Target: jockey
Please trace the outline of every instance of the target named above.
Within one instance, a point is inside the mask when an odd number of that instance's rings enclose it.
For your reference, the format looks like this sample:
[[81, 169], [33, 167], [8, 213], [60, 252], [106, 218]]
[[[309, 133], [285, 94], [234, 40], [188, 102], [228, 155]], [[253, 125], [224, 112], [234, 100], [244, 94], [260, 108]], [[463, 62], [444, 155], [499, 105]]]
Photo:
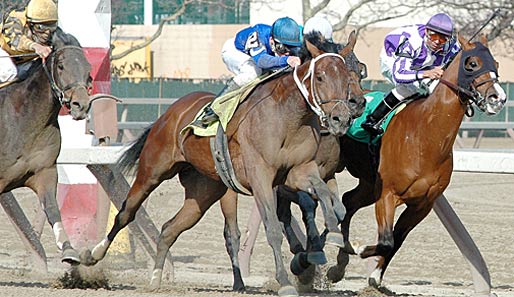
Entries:
[[391, 91], [361, 125], [363, 129], [375, 135], [383, 133], [383, 129], [377, 124], [402, 100], [418, 94], [422, 87], [421, 80], [426, 79], [439, 79], [443, 74], [442, 66], [454, 57], [460, 51], [460, 46], [453, 36], [454, 28], [451, 18], [446, 13], [437, 13], [430, 18], [426, 25], [422, 24], [402, 27], [395, 30], [386, 35], [380, 57], [381, 71], [385, 78], [394, 84], [395, 88]]
[[[3, 22], [0, 37], [0, 57], [5, 56], [27, 54], [34, 53], [43, 59], [49, 56], [52, 50], [50, 42], [53, 34], [57, 28], [57, 24], [58, 16], [57, 7], [53, 0], [31, 0], [26, 7], [24, 11], [11, 11], [7, 17]], [[0, 58], [0, 83], [14, 80], [17, 75], [17, 70], [15, 65], [35, 58], [29, 55], [28, 57], [4, 58]]]
[[326, 18], [322, 17], [318, 17], [314, 16], [316, 17], [312, 17], [305, 22], [303, 29], [303, 34], [304, 36], [310, 33], [314, 32], [318, 32], [327, 40], [331, 42], [333, 42], [333, 30], [332, 26], [328, 20]]
[[[301, 65], [301, 60], [296, 55], [302, 44], [302, 38], [300, 26], [292, 19], [288, 17], [283, 17], [276, 20], [272, 26], [264, 24], [257, 24], [239, 31], [234, 38], [227, 40], [222, 47], [222, 58], [228, 69], [235, 75], [233, 79], [229, 81], [225, 87], [217, 96], [217, 98], [236, 89], [248, 83], [259, 76], [265, 71], [279, 69], [288, 66], [294, 67]], [[205, 115], [200, 119], [201, 123], [196, 121], [193, 125], [201, 126], [207, 126], [218, 118], [208, 104], [205, 110]]]

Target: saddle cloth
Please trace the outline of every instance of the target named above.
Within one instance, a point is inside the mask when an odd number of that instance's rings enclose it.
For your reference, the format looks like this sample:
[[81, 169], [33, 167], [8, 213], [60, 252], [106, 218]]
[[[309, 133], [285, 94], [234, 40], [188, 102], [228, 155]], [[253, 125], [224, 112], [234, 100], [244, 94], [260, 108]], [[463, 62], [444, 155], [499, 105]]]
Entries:
[[[367, 116], [373, 112], [379, 103], [384, 99], [385, 93], [378, 91], [374, 91], [369, 93], [365, 94], [366, 101], [367, 101], [365, 109], [362, 115], [354, 120], [347, 132], [346, 135], [355, 140], [360, 142], [367, 143], [371, 142], [375, 144], [378, 143], [383, 134], [379, 135], [372, 139], [370, 133], [365, 130], [360, 125], [365, 121]], [[389, 123], [395, 114], [399, 113], [406, 105], [406, 103], [403, 103], [398, 106], [395, 111], [389, 113], [381, 125], [384, 130], [385, 131]]]
[[218, 125], [221, 124], [225, 132], [229, 122], [236, 110], [238, 105], [243, 102], [253, 89], [261, 83], [270, 79], [283, 71], [277, 71], [256, 78], [247, 84], [238, 89], [218, 97], [214, 98], [211, 107], [218, 116], [219, 120], [212, 123], [205, 128], [199, 127], [191, 124], [197, 119], [203, 117], [205, 106], [201, 108], [194, 118], [193, 121], [181, 130], [181, 134], [184, 134], [188, 129], [192, 129], [195, 135], [204, 137], [215, 136], [217, 131]]

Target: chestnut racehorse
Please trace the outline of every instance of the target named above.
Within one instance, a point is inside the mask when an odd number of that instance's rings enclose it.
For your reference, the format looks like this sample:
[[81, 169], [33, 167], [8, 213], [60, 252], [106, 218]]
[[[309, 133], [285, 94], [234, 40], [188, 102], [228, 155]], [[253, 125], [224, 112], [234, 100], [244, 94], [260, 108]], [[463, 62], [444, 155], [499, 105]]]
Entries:
[[[379, 286], [387, 267], [411, 230], [425, 218], [433, 207], [435, 200], [440, 197], [449, 184], [453, 168], [453, 146], [463, 118], [467, 111], [475, 104], [479, 110], [489, 115], [497, 114], [503, 107], [506, 101], [506, 94], [498, 83], [497, 64], [487, 47], [487, 41], [483, 35], [480, 42], [470, 43], [459, 35], [459, 41], [463, 49], [449, 65], [432, 94], [425, 99], [419, 99], [409, 104], [399, 113], [390, 122], [381, 142], [378, 172], [373, 171], [372, 158], [368, 153], [367, 145], [356, 141], [347, 136], [341, 137], [341, 165], [345, 166], [351, 174], [360, 180], [357, 187], [343, 195], [342, 199], [347, 211], [341, 230], [345, 239], [345, 248], [339, 250], [338, 264], [329, 270], [328, 277], [333, 281], [341, 280], [347, 261], [347, 253], [357, 254], [363, 258], [378, 256], [378, 262], [368, 281], [371, 286]], [[351, 218], [358, 209], [375, 203], [375, 211], [378, 228], [378, 244], [354, 248], [349, 242], [349, 229]], [[394, 224], [395, 208], [403, 204], [407, 206]]]
[[[338, 54], [324, 53], [310, 46], [313, 58], [295, 69], [294, 73], [288, 73], [256, 87], [238, 108], [227, 127], [228, 145], [235, 173], [239, 182], [253, 194], [264, 222], [268, 241], [273, 250], [276, 267], [276, 278], [280, 285], [279, 295], [298, 296], [288, 277], [282, 260], [281, 249], [282, 235], [276, 212], [273, 189], [274, 185], [285, 184], [292, 189], [310, 193], [325, 205], [326, 226], [333, 232], [338, 231], [336, 214], [330, 207], [332, 195], [320, 177], [314, 159], [320, 139], [320, 122], [327, 125], [330, 131], [335, 134], [344, 133], [349, 125], [349, 119], [362, 113], [365, 102], [358, 82], [348, 79], [348, 71], [342, 56], [354, 48], [344, 47]], [[166, 254], [179, 235], [195, 225], [209, 207], [229, 191], [216, 172], [209, 146], [209, 138], [193, 135], [190, 130], [183, 134], [179, 132], [193, 120], [198, 111], [215, 96], [209, 93], [197, 92], [186, 95], [173, 104], [152, 126], [148, 128], [124, 154], [120, 160], [122, 166], [133, 167], [139, 158], [139, 165], [135, 180], [109, 234], [88, 253], [84, 253], [81, 258], [84, 264], [91, 265], [103, 259], [110, 245], [118, 232], [133, 220], [136, 212], [146, 198], [161, 182], [178, 174], [181, 183], [185, 189], [185, 201], [183, 206], [173, 218], [164, 224], [159, 238], [151, 287], [159, 287]], [[240, 278], [237, 259], [233, 257], [234, 276]]]
[[53, 36], [53, 44], [54, 50], [43, 64], [39, 59], [34, 62], [26, 79], [17, 81], [5, 87], [0, 90], [0, 127], [0, 138], [3, 144], [0, 156], [0, 193], [7, 193], [14, 189], [26, 186], [33, 190], [37, 195], [55, 235], [57, 246], [62, 252], [62, 261], [75, 264], [80, 261], [78, 253], [73, 249], [64, 230], [58, 205], [56, 200], [57, 174], [56, 160], [59, 154], [61, 142], [61, 135], [58, 122], [58, 115], [61, 108], [65, 107], [76, 121], [86, 118], [90, 103], [89, 90], [91, 86], [90, 66], [78, 41], [72, 36], [58, 29]]

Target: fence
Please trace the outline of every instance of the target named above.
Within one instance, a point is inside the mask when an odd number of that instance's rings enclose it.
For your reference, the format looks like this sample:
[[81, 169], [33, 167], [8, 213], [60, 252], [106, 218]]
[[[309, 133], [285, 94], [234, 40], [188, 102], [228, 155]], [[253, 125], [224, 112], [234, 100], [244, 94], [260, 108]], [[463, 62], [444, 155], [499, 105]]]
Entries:
[[[133, 138], [138, 132], [161, 116], [176, 99], [188, 93], [201, 90], [216, 93], [223, 88], [225, 81], [221, 80], [189, 80], [167, 79], [156, 79], [154, 80], [142, 80], [138, 83], [127, 80], [116, 80], [112, 82], [112, 94], [124, 100], [118, 107], [118, 127], [120, 131], [117, 142]], [[510, 137], [514, 140], [514, 111], [510, 112], [514, 106], [514, 102], [507, 102], [506, 107], [498, 115], [491, 117], [478, 112], [471, 118], [465, 118], [457, 142], [457, 146], [464, 147], [460, 138], [475, 138], [473, 147], [478, 148], [484, 137]], [[387, 92], [393, 87], [385, 81], [365, 80], [362, 84], [363, 89], [369, 89]], [[501, 83], [509, 98], [514, 98], [514, 83]]]

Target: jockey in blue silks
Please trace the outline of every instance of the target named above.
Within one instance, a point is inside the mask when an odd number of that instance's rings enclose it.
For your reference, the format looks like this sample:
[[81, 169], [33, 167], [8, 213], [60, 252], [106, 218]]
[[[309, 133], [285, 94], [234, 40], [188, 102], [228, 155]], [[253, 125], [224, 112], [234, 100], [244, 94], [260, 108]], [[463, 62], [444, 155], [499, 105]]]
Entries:
[[[228, 68], [235, 76], [230, 80], [222, 91], [216, 96], [219, 97], [233, 91], [255, 79], [264, 71], [277, 69], [289, 66], [293, 67], [301, 65], [301, 60], [297, 55], [302, 44], [303, 40], [301, 27], [292, 19], [288, 17], [283, 17], [276, 20], [272, 26], [265, 24], [257, 24], [239, 31], [234, 38], [227, 40], [222, 47], [222, 59]], [[193, 124], [200, 127], [207, 126], [218, 118], [209, 105], [204, 110], [204, 116]]]
[[427, 23], [401, 27], [386, 35], [380, 57], [381, 71], [385, 78], [394, 84], [394, 88], [383, 100], [361, 125], [362, 128], [375, 135], [382, 134], [383, 130], [378, 123], [402, 100], [417, 94], [422, 86], [421, 82], [425, 79], [439, 79], [444, 71], [441, 67], [459, 52], [460, 46], [453, 36], [454, 27], [451, 19], [446, 13], [439, 13], [432, 16]]

